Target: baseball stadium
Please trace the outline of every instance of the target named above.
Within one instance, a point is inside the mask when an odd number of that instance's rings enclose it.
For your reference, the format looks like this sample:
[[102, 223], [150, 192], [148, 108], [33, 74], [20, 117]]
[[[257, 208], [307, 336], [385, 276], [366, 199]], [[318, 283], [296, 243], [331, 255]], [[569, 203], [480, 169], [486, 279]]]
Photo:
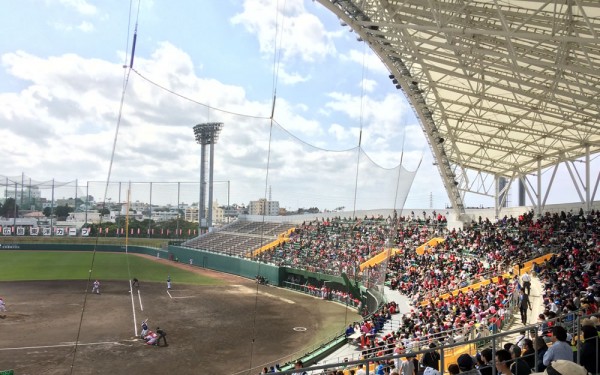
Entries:
[[[600, 374], [600, 202], [596, 199], [600, 178], [600, 90], [600, 6], [588, 0], [445, 1], [316, 0], [384, 64], [389, 79], [415, 115], [449, 203], [441, 208], [424, 198], [419, 209], [405, 208], [411, 190], [427, 188], [413, 185], [419, 169], [411, 170], [402, 163], [392, 168], [381, 168], [361, 147], [335, 152], [302, 142], [276, 121], [274, 95], [271, 117], [254, 119], [264, 125], [264, 180], [257, 178], [265, 196], [242, 210], [230, 204], [230, 181], [214, 181], [213, 174], [224, 127], [237, 115], [193, 125], [193, 139], [200, 147], [200, 182], [135, 182], [108, 180], [80, 182], [43, 181], [27, 176], [0, 176], [4, 196], [0, 215], [0, 375], [125, 374], [301, 374], [346, 375], [527, 374], [570, 375]], [[271, 191], [290, 191], [298, 197], [339, 202], [337, 210], [284, 213], [271, 198]], [[160, 86], [149, 73], [134, 69], [135, 33], [129, 64], [122, 67], [143, 84], [184, 101], [184, 95]], [[294, 176], [315, 182], [316, 191], [295, 190]], [[117, 129], [110, 164], [116, 163]], [[301, 153], [314, 163], [293, 162]], [[472, 204], [474, 197], [483, 197], [489, 204]], [[126, 102], [124, 83], [121, 104]], [[228, 202], [217, 208], [216, 200]]]

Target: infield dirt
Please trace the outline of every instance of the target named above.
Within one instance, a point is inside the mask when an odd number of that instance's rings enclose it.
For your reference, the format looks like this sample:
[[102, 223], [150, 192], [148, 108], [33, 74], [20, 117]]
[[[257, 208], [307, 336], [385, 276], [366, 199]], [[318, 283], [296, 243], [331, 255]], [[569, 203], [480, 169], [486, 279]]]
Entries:
[[[302, 354], [307, 347], [320, 343], [343, 329], [347, 322], [359, 320], [358, 314], [338, 304], [271, 286], [258, 285], [252, 280], [183, 265], [179, 266], [225, 280], [225, 284], [217, 286], [179, 285], [174, 279], [172, 289], [168, 294], [165, 283], [146, 283], [141, 279], [139, 289], [143, 310], [142, 312], [136, 287], [133, 296], [137, 325], [134, 325], [132, 299], [127, 281], [102, 281], [100, 295], [85, 294], [86, 281], [0, 282], [0, 294], [6, 302], [8, 311], [5, 318], [0, 320], [0, 369], [14, 369], [17, 375], [108, 374], [259, 374], [258, 367], [280, 363]], [[148, 346], [134, 335], [144, 318], [149, 318], [150, 329], [155, 330], [159, 326], [167, 331], [168, 346]]]

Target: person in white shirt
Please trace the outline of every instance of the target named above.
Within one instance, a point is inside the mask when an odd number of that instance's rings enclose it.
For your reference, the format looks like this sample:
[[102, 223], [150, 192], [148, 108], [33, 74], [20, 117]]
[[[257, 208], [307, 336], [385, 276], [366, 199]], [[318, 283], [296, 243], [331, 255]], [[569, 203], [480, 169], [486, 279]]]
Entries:
[[521, 280], [523, 284], [523, 289], [528, 296], [530, 294], [531, 286], [531, 278], [530, 274], [526, 271], [521, 277]]
[[1, 312], [0, 317], [3, 319], [7, 316], [3, 313], [6, 312], [6, 306], [4, 301], [2, 297], [0, 297], [0, 314]]
[[99, 291], [100, 286], [100, 282], [97, 280], [95, 280], [93, 284], [92, 294], [93, 293], [100, 294], [100, 289]]
[[358, 368], [355, 374], [356, 375], [366, 375], [366, 370], [365, 372], [364, 365], [362, 364], [358, 364]]

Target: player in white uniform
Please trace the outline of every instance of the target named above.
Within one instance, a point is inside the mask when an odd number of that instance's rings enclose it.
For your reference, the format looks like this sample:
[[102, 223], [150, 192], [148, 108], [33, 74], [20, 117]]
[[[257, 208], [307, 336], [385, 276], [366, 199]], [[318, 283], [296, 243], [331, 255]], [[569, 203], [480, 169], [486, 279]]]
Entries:
[[93, 286], [92, 293], [100, 294], [100, 283], [97, 279], [95, 282], [94, 280]]

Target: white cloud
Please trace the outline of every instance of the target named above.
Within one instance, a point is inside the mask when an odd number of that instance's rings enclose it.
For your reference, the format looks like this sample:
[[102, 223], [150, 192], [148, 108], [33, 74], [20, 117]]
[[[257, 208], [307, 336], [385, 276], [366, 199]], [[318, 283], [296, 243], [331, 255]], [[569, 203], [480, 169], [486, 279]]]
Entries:
[[232, 18], [231, 23], [242, 25], [249, 32], [256, 35], [261, 53], [269, 57], [276, 53], [275, 46], [283, 52], [282, 57], [285, 62], [294, 58], [309, 62], [317, 61], [335, 53], [335, 47], [332, 40], [337, 34], [328, 33], [322, 23], [315, 15], [308, 13], [305, 9], [302, 1], [284, 2], [286, 9], [275, 9], [271, 0], [246, 0], [243, 7], [243, 11]]
[[361, 87], [365, 92], [369, 93], [374, 92], [374, 91], [377, 86], [377, 81], [369, 79], [365, 79], [361, 81], [361, 85], [358, 87]]

